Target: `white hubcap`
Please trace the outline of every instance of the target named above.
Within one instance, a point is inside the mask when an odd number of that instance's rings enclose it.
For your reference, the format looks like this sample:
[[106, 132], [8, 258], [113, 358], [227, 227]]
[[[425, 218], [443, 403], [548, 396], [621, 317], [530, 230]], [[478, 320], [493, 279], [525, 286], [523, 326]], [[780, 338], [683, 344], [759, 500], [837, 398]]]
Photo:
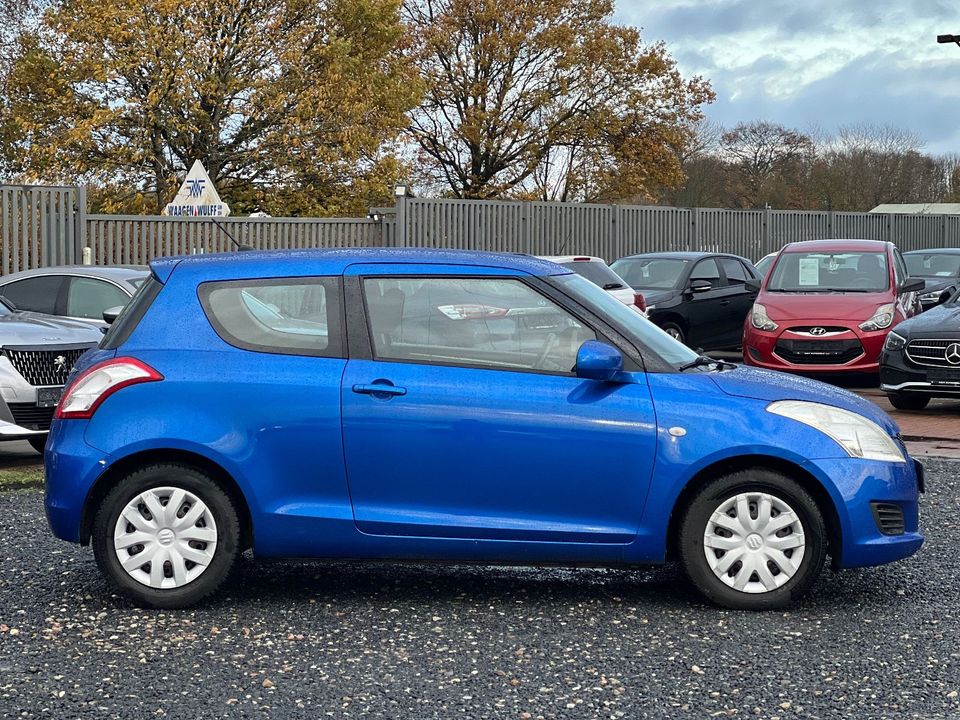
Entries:
[[736, 495], [724, 501], [712, 514], [704, 534], [704, 552], [708, 563], [715, 575], [730, 588], [747, 593], [765, 593], [781, 587], [795, 575], [801, 564], [806, 546], [804, 531], [798, 516], [788, 504], [775, 496], [760, 492], [748, 492]]
[[131, 500], [118, 517], [114, 533], [114, 545], [120, 565], [136, 581], [153, 588], [166, 589], [184, 586], [201, 575], [213, 559], [217, 543], [217, 527], [212, 513], [198, 497], [183, 489], [172, 487], [160, 487], [145, 491]]

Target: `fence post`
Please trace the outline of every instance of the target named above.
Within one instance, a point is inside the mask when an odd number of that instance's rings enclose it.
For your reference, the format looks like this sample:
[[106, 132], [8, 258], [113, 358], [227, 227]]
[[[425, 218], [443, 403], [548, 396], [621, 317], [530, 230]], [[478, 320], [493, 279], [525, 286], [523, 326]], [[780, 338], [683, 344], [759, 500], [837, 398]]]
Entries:
[[530, 226], [530, 215], [529, 210], [530, 206], [529, 202], [525, 201], [521, 203], [521, 239], [521, 251], [528, 254], [533, 254], [532, 239], [532, 234]]
[[687, 240], [687, 250], [696, 250], [699, 246], [700, 209], [695, 207], [689, 209], [690, 215], [690, 225]]
[[75, 263], [79, 259], [84, 257], [83, 250], [86, 246], [87, 240], [87, 224], [86, 220], [87, 212], [87, 204], [86, 187], [82, 185], [77, 188], [76, 199], [76, 204], [74, 218], [75, 223], [74, 234], [74, 246], [71, 261]]
[[406, 247], [408, 234], [407, 223], [407, 203], [406, 188], [402, 186], [398, 186], [395, 190], [395, 231], [394, 238], [395, 246], [400, 247]]
[[771, 218], [772, 216], [771, 209], [766, 205], [763, 210], [762, 231], [762, 252], [760, 255], [761, 258], [772, 251], [772, 237]]
[[622, 247], [621, 214], [621, 206], [615, 203], [612, 207], [610, 232], [611, 230], [610, 247], [613, 251], [613, 258], [610, 262], [623, 256]]
[[892, 226], [893, 222], [893, 213], [885, 213], [886, 221], [886, 241], [893, 242], [893, 230]]
[[827, 231], [827, 238], [832, 239], [836, 237], [834, 230], [835, 220], [835, 214], [833, 210], [828, 211], [828, 216], [827, 220], [828, 224]]

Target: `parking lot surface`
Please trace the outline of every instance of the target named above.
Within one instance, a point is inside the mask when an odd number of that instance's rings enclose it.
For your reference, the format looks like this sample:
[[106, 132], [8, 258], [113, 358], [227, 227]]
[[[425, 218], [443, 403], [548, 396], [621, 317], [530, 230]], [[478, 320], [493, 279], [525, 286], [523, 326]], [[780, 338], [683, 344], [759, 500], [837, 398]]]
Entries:
[[91, 552], [51, 538], [43, 516], [39, 490], [0, 492], [0, 718], [205, 718], [209, 717], [520, 718], [800, 717], [815, 718], [955, 718], [960, 716], [960, 553], [960, 482], [957, 463], [929, 459], [922, 520], [929, 541], [917, 557], [890, 566], [824, 574], [812, 595], [788, 611], [753, 614], [720, 610], [701, 601], [672, 566], [653, 570], [587, 570], [245, 562], [226, 592], [192, 611], [141, 611], [111, 593], [95, 567]]

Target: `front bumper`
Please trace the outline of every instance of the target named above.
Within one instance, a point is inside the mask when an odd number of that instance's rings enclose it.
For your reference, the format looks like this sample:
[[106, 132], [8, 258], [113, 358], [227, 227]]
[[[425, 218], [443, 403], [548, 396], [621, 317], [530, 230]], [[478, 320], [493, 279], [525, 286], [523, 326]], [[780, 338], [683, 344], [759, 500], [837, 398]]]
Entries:
[[908, 360], [903, 349], [894, 351], [884, 351], [881, 355], [879, 368], [881, 388], [884, 392], [918, 394], [933, 397], [960, 397], [960, 365], [954, 369], [929, 367], [918, 365]]
[[37, 405], [38, 387], [29, 384], [24, 377], [17, 372], [6, 355], [0, 353], [0, 441], [41, 437], [48, 432], [55, 407], [41, 407]]
[[833, 321], [823, 321], [823, 326], [845, 327], [845, 332], [819, 338], [794, 332], [784, 326], [772, 332], [758, 330], [751, 325], [748, 317], [744, 332], [743, 353], [745, 364], [775, 370], [814, 374], [825, 373], [876, 373], [879, 369], [879, 357], [889, 329], [872, 332], [862, 332], [856, 324]]
[[[922, 467], [905, 453], [906, 463], [894, 463], [847, 458], [843, 459], [810, 461], [807, 468], [813, 473], [829, 479], [840, 495], [836, 503], [841, 534], [839, 552], [834, 549], [834, 565], [839, 568], [847, 568], [880, 565], [896, 561], [915, 554], [923, 544], [924, 538], [919, 528], [919, 496], [923, 482]], [[876, 511], [878, 505], [896, 507], [902, 515], [902, 531], [897, 534], [885, 534], [878, 522]]]

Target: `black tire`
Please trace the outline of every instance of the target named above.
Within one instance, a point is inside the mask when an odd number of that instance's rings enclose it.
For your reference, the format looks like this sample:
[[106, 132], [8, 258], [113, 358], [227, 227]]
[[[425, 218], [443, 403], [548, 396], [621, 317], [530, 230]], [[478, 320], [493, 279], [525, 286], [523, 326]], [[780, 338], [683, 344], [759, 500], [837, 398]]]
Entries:
[[[175, 464], [162, 464], [145, 467], [126, 476], [104, 498], [94, 519], [92, 541], [95, 558], [100, 569], [119, 590], [142, 606], [164, 609], [183, 608], [194, 604], [215, 592], [228, 577], [235, 564], [240, 551], [240, 528], [237, 511], [229, 497], [210, 477], [193, 467]], [[121, 565], [114, 546], [114, 532], [119, 516], [128, 503], [148, 489], [174, 486], [194, 495], [206, 505], [216, 525], [216, 544], [212, 560], [198, 576], [180, 587], [170, 588], [154, 588], [137, 581]]]
[[42, 455], [44, 454], [45, 445], [47, 440], [47, 435], [41, 436], [28, 438], [28, 441], [32, 448]]
[[[737, 610], [766, 610], [780, 608], [800, 597], [814, 584], [823, 566], [827, 548], [827, 533], [822, 514], [813, 498], [796, 482], [785, 476], [767, 469], [757, 469], [737, 472], [712, 481], [703, 487], [688, 505], [681, 522], [679, 541], [680, 559], [687, 575], [695, 587], [707, 598], [718, 605]], [[794, 575], [781, 586], [765, 592], [750, 593], [728, 586], [714, 572], [708, 563], [705, 551], [704, 536], [714, 512], [727, 500], [745, 492], [760, 492], [768, 494], [785, 503], [795, 512], [802, 526], [804, 536], [803, 555]]]
[[892, 406], [897, 409], [902, 410], [921, 410], [927, 407], [931, 398], [925, 395], [895, 392], [889, 392], [887, 396]]
[[684, 330], [677, 324], [673, 322], [663, 322], [660, 327], [666, 332], [674, 337], [683, 344], [686, 344], [686, 336]]

